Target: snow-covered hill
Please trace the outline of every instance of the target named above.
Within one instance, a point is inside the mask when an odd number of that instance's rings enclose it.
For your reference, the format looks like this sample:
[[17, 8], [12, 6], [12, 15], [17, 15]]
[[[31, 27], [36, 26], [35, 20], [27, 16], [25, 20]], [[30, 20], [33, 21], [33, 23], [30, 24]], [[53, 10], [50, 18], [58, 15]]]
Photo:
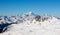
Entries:
[[50, 16], [44, 15], [46, 16], [37, 15], [31, 12], [26, 13], [21, 15], [13, 16], [0, 16], [0, 35], [60, 35], [60, 18], [54, 17], [55, 16]]

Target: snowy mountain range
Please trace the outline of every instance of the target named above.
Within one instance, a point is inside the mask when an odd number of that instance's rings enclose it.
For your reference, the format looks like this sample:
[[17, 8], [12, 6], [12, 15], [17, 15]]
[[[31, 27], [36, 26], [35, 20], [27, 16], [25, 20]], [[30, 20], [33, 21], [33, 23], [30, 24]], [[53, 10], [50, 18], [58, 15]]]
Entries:
[[60, 35], [60, 18], [55, 17], [53, 16], [43, 15], [43, 16], [35, 14], [31, 12], [27, 12], [29, 13], [25, 13], [21, 15], [13, 16], [0, 16], [0, 35]]

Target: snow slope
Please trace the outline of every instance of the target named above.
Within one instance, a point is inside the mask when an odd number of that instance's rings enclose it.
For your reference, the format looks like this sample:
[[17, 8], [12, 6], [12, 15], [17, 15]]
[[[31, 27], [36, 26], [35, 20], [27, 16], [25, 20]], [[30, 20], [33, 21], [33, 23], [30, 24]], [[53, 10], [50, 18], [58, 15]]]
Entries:
[[[14, 17], [14, 19], [11, 18], [9, 22], [7, 23], [12, 25], [8, 25], [8, 26], [3, 28], [4, 31], [7, 27], [7, 30], [2, 33], [0, 33], [0, 35], [60, 35], [60, 19], [57, 18], [52, 16], [44, 16], [36, 17], [36, 15], [32, 15], [30, 11], [30, 14], [26, 14], [26, 16], [24, 13], [24, 17], [22, 14], [22, 16]], [[5, 20], [5, 24], [6, 22], [8, 20]], [[16, 24], [13, 22], [18, 22]], [[35, 20], [38, 19], [40, 20]], [[28, 15], [28, 16], [27, 17], [27, 15]], [[19, 18], [18, 19], [18, 17], [19, 17]], [[12, 22], [12, 20], [13, 20], [13, 21]], [[19, 20], [20, 20], [20, 21], [19, 22]], [[0, 22], [1, 22], [1, 21], [0, 20]], [[21, 21], [22, 21], [22, 22], [21, 23]], [[12, 23], [9, 23], [10, 22]]]

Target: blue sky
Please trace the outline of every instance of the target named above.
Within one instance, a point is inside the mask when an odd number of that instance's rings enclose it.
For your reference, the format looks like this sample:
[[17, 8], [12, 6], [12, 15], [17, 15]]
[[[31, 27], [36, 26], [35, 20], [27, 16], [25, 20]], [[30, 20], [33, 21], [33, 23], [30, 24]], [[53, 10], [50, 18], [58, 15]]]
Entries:
[[25, 13], [31, 11], [36, 14], [40, 14], [41, 15], [46, 14], [56, 16], [60, 16], [60, 1], [58, 0], [0, 0], [0, 15], [3, 16], [7, 15], [7, 16], [11, 15], [15, 15]]

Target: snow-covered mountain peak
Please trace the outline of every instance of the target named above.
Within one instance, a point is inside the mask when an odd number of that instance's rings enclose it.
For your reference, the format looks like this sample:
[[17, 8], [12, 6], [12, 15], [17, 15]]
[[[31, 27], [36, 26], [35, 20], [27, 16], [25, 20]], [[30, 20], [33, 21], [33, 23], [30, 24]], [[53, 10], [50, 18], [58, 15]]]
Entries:
[[30, 12], [25, 13], [31, 15], [32, 14], [31, 10]]
[[34, 14], [34, 13], [30, 11], [30, 12], [25, 13], [22, 15], [29, 16], [36, 16], [38, 14]]
[[17, 22], [20, 21], [18, 22], [22, 21], [35, 20], [40, 22], [43, 21], [41, 22], [46, 21], [50, 20], [48, 21], [56, 20], [60, 20], [60, 19], [57, 18], [57, 17], [45, 15], [42, 16], [38, 15], [35, 14], [30, 11], [31, 12], [28, 12], [20, 16], [4, 16], [0, 17], [1, 21], [0, 19], [0, 25], [3, 20], [3, 23], [8, 22], [6, 23], [12, 22], [10, 23], [15, 22]]
[[[47, 33], [51, 33], [51, 35], [56, 33], [57, 34], [58, 32], [60, 32], [59, 28], [60, 29], [60, 18], [58, 18], [53, 16], [43, 15], [42, 17], [41, 15], [37, 15], [31, 12], [29, 12], [22, 15], [20, 17], [18, 14], [17, 16], [2, 16], [0, 17], [0, 32], [1, 34], [0, 35], [43, 35], [46, 34], [46, 35], [49, 35]], [[60, 33], [59, 34], [60, 35]], [[52, 33], [51, 32], [52, 32]], [[53, 32], [54, 32], [54, 33]], [[57, 32], [57, 33], [56, 32]]]

